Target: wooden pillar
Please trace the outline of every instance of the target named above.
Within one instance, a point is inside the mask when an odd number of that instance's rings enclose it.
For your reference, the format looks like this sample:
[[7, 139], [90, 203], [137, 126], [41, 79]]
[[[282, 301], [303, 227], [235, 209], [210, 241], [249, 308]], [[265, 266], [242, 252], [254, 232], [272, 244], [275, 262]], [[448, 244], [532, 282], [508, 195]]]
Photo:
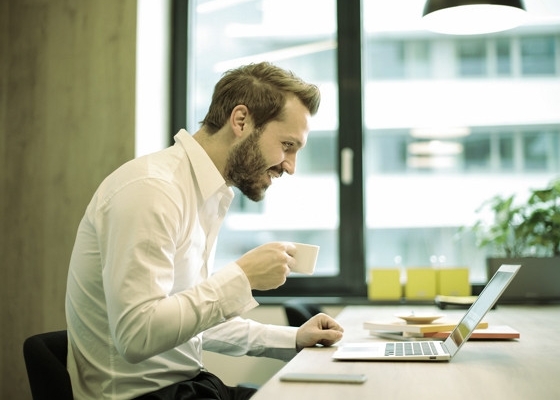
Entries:
[[22, 353], [22, 343], [26, 337], [36, 333], [65, 328], [64, 301], [68, 264], [77, 226], [87, 204], [97, 186], [108, 173], [134, 156], [135, 66], [136, 31], [136, 0], [0, 0], [0, 215], [2, 227], [0, 234], [0, 399], [31, 399]]

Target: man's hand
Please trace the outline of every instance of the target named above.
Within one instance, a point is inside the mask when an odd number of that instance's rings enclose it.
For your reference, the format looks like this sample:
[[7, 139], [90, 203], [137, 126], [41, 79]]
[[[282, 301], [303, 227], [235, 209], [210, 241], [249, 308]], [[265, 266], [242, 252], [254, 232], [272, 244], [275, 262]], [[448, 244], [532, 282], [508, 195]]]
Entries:
[[272, 242], [260, 246], [248, 252], [238, 259], [237, 263], [247, 276], [252, 289], [261, 290], [267, 290], [274, 289], [284, 284], [290, 272], [290, 268], [294, 266], [295, 262], [293, 255], [297, 249], [291, 242]]
[[343, 335], [343, 328], [332, 318], [326, 314], [320, 313], [311, 318], [298, 329], [296, 337], [296, 346], [298, 351], [305, 347], [312, 347], [318, 344], [325, 346], [330, 346], [339, 341]]

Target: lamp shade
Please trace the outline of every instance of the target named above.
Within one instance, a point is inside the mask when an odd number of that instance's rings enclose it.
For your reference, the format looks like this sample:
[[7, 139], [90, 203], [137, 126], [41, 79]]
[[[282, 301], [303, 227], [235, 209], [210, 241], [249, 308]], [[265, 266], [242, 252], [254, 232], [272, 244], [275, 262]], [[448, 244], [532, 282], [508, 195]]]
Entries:
[[427, 0], [423, 12], [423, 23], [426, 29], [436, 32], [461, 35], [489, 33], [502, 31], [513, 28], [522, 24], [526, 16], [525, 7], [522, 0]]

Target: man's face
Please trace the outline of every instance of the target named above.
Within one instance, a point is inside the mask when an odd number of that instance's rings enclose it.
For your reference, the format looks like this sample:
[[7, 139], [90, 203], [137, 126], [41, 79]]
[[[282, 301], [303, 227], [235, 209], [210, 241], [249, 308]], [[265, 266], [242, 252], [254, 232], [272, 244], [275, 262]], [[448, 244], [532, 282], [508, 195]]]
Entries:
[[309, 129], [309, 112], [297, 98], [293, 97], [287, 100], [284, 110], [284, 116], [281, 121], [270, 121], [264, 129], [258, 129], [253, 131], [233, 147], [229, 155], [225, 170], [225, 178], [228, 183], [238, 188], [245, 196], [254, 201], [262, 200], [268, 187], [272, 184], [272, 179], [279, 177], [285, 172], [294, 174], [296, 166], [296, 153], [305, 146]]

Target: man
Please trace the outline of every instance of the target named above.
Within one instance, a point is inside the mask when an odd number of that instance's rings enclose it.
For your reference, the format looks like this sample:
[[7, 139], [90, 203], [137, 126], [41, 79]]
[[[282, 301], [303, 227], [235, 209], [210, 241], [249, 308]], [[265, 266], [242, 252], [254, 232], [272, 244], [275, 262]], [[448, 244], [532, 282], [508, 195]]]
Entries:
[[216, 85], [211, 104], [200, 129], [192, 136], [182, 129], [175, 137], [176, 143], [168, 149], [127, 162], [104, 180], [94, 195], [79, 226], [69, 268], [66, 303], [69, 345], [68, 367], [76, 399], [197, 399], [245, 399], [254, 394], [252, 389], [230, 388], [204, 369], [201, 359], [202, 349], [233, 355], [267, 356], [287, 360], [303, 347], [333, 344], [342, 338], [342, 328], [330, 317], [320, 313], [299, 328], [265, 325], [238, 317], [256, 305], [250, 290], [270, 290], [282, 285], [294, 264], [295, 246], [291, 243], [268, 243], [254, 249], [212, 275], [214, 247], [219, 228], [233, 198], [232, 185], [255, 202], [261, 200], [274, 178], [295, 173], [297, 152], [306, 144], [310, 116], [316, 113], [321, 98], [317, 87], [306, 83], [292, 74], [268, 63], [259, 63], [228, 71]]

